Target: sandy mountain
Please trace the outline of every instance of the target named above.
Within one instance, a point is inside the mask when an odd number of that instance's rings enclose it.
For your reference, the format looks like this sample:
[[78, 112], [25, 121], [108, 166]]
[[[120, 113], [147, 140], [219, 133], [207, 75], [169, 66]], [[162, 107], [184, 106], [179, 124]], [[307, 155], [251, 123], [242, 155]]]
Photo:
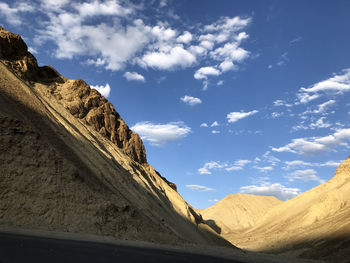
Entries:
[[230, 232], [234, 232], [249, 228], [255, 225], [258, 220], [270, 209], [275, 206], [282, 203], [282, 201], [272, 196], [261, 196], [237, 193], [239, 194], [231, 194], [225, 197], [214, 205], [206, 209], [199, 211], [202, 215], [204, 220], [213, 225], [213, 227], [217, 226], [222, 234]]
[[350, 256], [350, 164], [350, 157], [337, 168], [334, 176], [331, 180], [271, 209], [259, 220], [255, 226], [247, 231], [240, 234], [235, 233], [223, 235], [228, 239], [241, 248], [246, 248], [250, 250], [276, 252], [288, 252], [302, 257], [326, 260], [328, 262], [349, 262]]
[[201, 244], [230, 245], [203, 222], [201, 216], [176, 192], [176, 185], [169, 182], [147, 163], [145, 148], [139, 136], [128, 128], [111, 103], [82, 80], [67, 80], [50, 66], [39, 67], [33, 55], [28, 52], [26, 44], [19, 36], [0, 27], [0, 225], [29, 229], [37, 229], [63, 231], [113, 236], [122, 239], [142, 240], [172, 244], [196, 243]]

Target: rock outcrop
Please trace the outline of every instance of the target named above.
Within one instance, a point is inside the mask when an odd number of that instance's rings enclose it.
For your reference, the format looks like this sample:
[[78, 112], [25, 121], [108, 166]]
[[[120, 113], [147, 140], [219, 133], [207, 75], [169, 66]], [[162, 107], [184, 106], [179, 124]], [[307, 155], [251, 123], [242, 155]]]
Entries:
[[48, 87], [69, 111], [74, 116], [89, 124], [103, 136], [108, 138], [134, 160], [142, 164], [147, 163], [145, 148], [142, 141], [138, 135], [129, 129], [129, 128], [117, 112], [112, 104], [107, 101], [97, 90], [91, 89], [89, 85], [84, 81], [80, 79], [76, 80], [69, 80], [61, 76], [56, 70], [49, 66], [39, 67], [35, 58], [28, 50], [27, 46], [20, 36], [7, 31], [0, 26], [0, 57], [9, 68], [20, 78], [29, 82], [42, 82], [50, 85]]
[[35, 58], [27, 50], [27, 46], [19, 36], [0, 28], [0, 201], [0, 225], [31, 229], [38, 229], [107, 235], [123, 239], [144, 240], [158, 243], [177, 244], [195, 244], [231, 246], [229, 242], [220, 237], [210, 228], [200, 220], [200, 216], [175, 190], [176, 186], [165, 179], [147, 163], [144, 146], [138, 135], [131, 131], [116, 111], [114, 106], [82, 80], [68, 80], [49, 66], [39, 67]]

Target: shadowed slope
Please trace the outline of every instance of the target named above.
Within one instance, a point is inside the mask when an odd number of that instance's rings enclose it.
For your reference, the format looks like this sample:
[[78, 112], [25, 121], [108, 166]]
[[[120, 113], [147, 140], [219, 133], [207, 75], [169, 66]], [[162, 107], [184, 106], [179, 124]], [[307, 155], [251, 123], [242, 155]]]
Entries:
[[60, 76], [52, 67], [38, 67], [35, 58], [28, 52], [25, 44], [19, 36], [0, 28], [0, 148], [0, 224], [4, 226], [108, 235], [123, 239], [130, 239], [175, 244], [195, 243], [204, 244], [229, 245], [226, 241], [219, 237], [207, 226], [196, 219], [200, 218], [173, 188], [147, 163], [143, 145], [138, 135], [130, 131], [113, 107], [107, 100], [81, 80], [72, 81]]

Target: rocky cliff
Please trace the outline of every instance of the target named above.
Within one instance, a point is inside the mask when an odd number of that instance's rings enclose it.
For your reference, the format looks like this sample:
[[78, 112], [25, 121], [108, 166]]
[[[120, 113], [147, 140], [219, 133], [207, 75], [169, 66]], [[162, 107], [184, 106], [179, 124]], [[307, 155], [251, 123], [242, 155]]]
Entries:
[[29, 82], [41, 82], [47, 84], [50, 90], [72, 115], [90, 125], [103, 136], [109, 139], [126, 153], [130, 157], [134, 160], [142, 164], [147, 163], [145, 148], [138, 134], [132, 132], [117, 112], [112, 104], [107, 101], [97, 90], [91, 89], [89, 85], [84, 81], [80, 79], [76, 80], [69, 80], [63, 77], [55, 70], [49, 66], [39, 67], [35, 58], [32, 54], [28, 52], [27, 46], [19, 35], [11, 33], [0, 27], [0, 57], [4, 62], [14, 73], [22, 79]]

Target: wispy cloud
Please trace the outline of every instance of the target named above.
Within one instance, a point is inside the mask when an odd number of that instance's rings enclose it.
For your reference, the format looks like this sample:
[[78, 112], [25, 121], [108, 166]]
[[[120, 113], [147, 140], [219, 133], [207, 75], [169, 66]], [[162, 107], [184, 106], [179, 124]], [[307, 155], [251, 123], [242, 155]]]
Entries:
[[318, 137], [300, 138], [294, 139], [286, 145], [278, 148], [272, 147], [272, 151], [279, 152], [289, 152], [304, 155], [312, 155], [334, 150], [340, 146], [348, 146], [348, 142], [346, 142], [350, 140], [350, 129], [339, 129], [332, 134], [322, 137]]
[[308, 88], [301, 88], [297, 94], [299, 99], [300, 103], [307, 103], [320, 97], [324, 94], [328, 94], [339, 95], [344, 93], [350, 91], [350, 69], [344, 69], [341, 73], [334, 76], [325, 80], [318, 82], [312, 85]]
[[246, 112], [240, 111], [242, 112], [231, 112], [227, 114], [227, 118], [229, 123], [233, 123], [238, 121], [239, 120], [253, 115], [259, 112], [257, 110], [253, 110], [253, 111]]
[[325, 181], [317, 176], [316, 174], [317, 174], [315, 170], [313, 169], [306, 169], [304, 170], [297, 170], [286, 176], [288, 179], [288, 180], [292, 182], [296, 180], [309, 181], [315, 181], [319, 183], [324, 183]]
[[301, 190], [298, 188], [288, 188], [283, 185], [279, 183], [273, 183], [265, 182], [259, 185], [254, 185], [244, 186], [240, 188], [240, 192], [242, 193], [259, 195], [270, 196], [274, 196], [281, 200], [287, 200], [292, 198], [300, 194]]
[[96, 85], [96, 86], [91, 85], [91, 88], [95, 89], [103, 96], [107, 98], [110, 94], [111, 90], [110, 86], [107, 82], [105, 86], [101, 85], [100, 86]]
[[180, 100], [186, 104], [191, 105], [189, 106], [194, 106], [202, 103], [202, 101], [198, 98], [186, 95], [185, 96], [180, 98]]
[[200, 191], [206, 192], [207, 191], [214, 191], [215, 189], [205, 186], [199, 185], [186, 185], [187, 188], [191, 190]]
[[289, 170], [296, 169], [304, 167], [338, 167], [341, 163], [341, 161], [329, 161], [322, 163], [314, 163], [306, 162], [302, 160], [294, 160], [292, 161], [286, 161], [284, 162], [286, 166], [283, 167], [284, 170]]
[[125, 72], [123, 76], [129, 81], [134, 81], [145, 82], [145, 77], [140, 74], [136, 72]]
[[169, 142], [178, 140], [187, 136], [191, 132], [191, 128], [186, 125], [182, 122], [172, 122], [164, 124], [158, 124], [150, 122], [140, 122], [131, 127], [131, 129], [140, 135], [142, 140], [148, 141], [151, 145], [159, 146]]

